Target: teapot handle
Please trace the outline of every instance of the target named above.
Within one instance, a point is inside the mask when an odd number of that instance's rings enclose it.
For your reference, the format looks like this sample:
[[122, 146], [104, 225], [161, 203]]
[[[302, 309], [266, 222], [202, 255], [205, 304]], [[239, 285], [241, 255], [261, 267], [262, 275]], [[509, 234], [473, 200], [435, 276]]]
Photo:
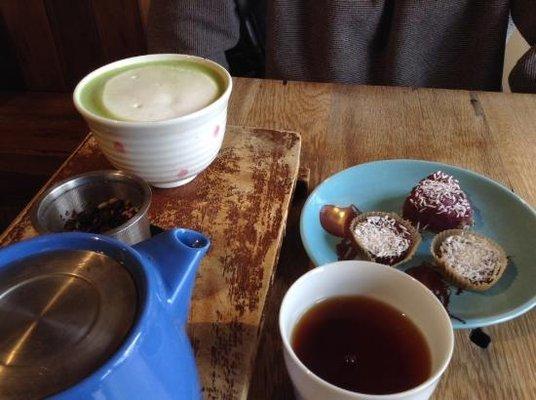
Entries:
[[197, 269], [201, 260], [210, 247], [210, 240], [205, 236], [197, 231], [180, 228], [176, 228], [162, 233], [150, 239], [137, 244], [133, 248], [144, 257], [149, 260], [155, 271], [160, 277], [165, 289], [167, 302], [176, 316], [175, 311], [181, 322], [186, 321], [191, 295]]

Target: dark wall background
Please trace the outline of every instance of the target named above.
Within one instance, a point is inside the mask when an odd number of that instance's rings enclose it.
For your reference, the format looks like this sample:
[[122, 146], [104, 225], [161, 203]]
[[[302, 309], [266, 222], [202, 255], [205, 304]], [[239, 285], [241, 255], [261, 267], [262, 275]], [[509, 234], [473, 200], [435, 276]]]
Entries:
[[146, 49], [144, 30], [146, 16], [150, 0], [0, 0], [0, 185], [3, 189], [0, 195], [0, 233], [9, 224], [80, 142], [87, 132], [87, 127], [72, 105], [71, 91], [80, 78], [98, 66], [117, 59], [144, 53]]
[[150, 0], [0, 0], [0, 89], [42, 91], [71, 91], [78, 81], [90, 71], [106, 63], [122, 58], [145, 53], [146, 47], [144, 27]]

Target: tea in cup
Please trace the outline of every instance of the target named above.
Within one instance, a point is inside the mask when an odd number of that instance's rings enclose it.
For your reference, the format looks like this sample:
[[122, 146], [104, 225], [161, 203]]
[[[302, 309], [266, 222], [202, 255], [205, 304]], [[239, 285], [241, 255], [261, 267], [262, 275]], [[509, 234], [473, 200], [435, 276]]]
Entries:
[[298, 398], [306, 400], [331, 399], [335, 400], [392, 399], [429, 399], [447, 366], [453, 353], [454, 338], [450, 317], [436, 297], [423, 285], [405, 273], [384, 265], [363, 261], [342, 261], [315, 268], [298, 279], [289, 289], [282, 302], [279, 318], [279, 325], [283, 343], [285, 362]]

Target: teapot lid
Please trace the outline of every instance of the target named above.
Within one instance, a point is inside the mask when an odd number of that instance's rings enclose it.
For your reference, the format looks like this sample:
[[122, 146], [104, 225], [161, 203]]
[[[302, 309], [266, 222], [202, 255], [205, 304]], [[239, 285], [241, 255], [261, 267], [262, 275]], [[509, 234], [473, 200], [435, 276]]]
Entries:
[[117, 351], [133, 325], [136, 316], [138, 299], [135, 283], [130, 273], [121, 263], [106, 255], [92, 251], [82, 250], [58, 250], [24, 258], [0, 268], [0, 398], [41, 398], [62, 391], [89, 375]]

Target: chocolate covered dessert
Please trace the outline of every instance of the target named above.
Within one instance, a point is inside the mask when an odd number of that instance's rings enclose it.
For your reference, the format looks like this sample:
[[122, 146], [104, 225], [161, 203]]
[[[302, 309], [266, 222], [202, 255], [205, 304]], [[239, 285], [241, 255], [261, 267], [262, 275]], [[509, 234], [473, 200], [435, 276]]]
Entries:
[[400, 264], [409, 260], [413, 255], [421, 240], [420, 235], [416, 229], [407, 221], [401, 218], [397, 214], [376, 211], [364, 213], [354, 218], [350, 226], [350, 233], [353, 244], [360, 258], [392, 266]]
[[505, 271], [508, 261], [507, 257], [503, 249], [498, 244], [483, 236], [469, 231], [456, 229], [442, 232], [433, 239], [431, 250], [437, 266], [445, 277], [458, 287], [464, 289], [479, 291], [487, 290], [497, 282]]
[[344, 238], [349, 236], [348, 233], [350, 224], [355, 217], [362, 212], [354, 205], [351, 205], [347, 207], [341, 207], [333, 205], [323, 205], [320, 211], [320, 223], [323, 228], [332, 235]]
[[403, 217], [411, 221], [420, 229], [427, 229], [438, 232], [448, 229], [463, 228], [473, 225], [473, 211], [467, 196], [460, 186], [459, 182], [452, 176], [440, 171], [437, 171], [419, 182], [412, 190], [409, 196], [407, 197], [403, 206]]

